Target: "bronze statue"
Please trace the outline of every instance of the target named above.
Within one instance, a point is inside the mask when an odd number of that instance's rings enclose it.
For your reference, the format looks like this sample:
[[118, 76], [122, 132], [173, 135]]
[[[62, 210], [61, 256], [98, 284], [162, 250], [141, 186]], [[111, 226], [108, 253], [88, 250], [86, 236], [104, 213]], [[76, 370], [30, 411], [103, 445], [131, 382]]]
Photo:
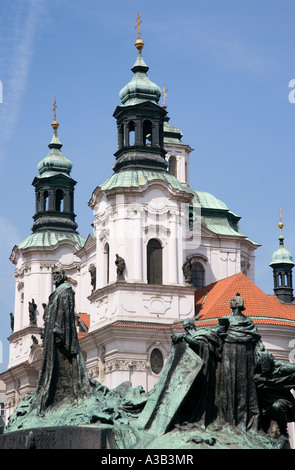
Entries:
[[38, 406], [41, 413], [49, 407], [60, 403], [65, 400], [73, 400], [90, 394], [90, 384], [80, 349], [76, 329], [74, 308], [75, 302], [74, 298], [75, 294], [70, 284], [66, 282], [67, 278], [65, 271], [61, 268], [57, 268], [53, 273], [53, 282], [56, 287], [55, 291], [50, 295], [48, 305], [45, 312], [45, 326], [43, 342], [43, 355], [40, 373], [36, 393], [35, 406]]
[[217, 414], [217, 410], [215, 397], [216, 391], [216, 378], [217, 368], [221, 359], [222, 345], [222, 341], [214, 331], [207, 327], [201, 327], [197, 328], [193, 319], [188, 319], [183, 321], [183, 326], [186, 333], [176, 335], [172, 335], [172, 341], [174, 344], [182, 341], [186, 342], [189, 346], [203, 361], [203, 367], [191, 389], [186, 401], [178, 413], [178, 419], [183, 422], [184, 421], [202, 422], [206, 426], [213, 422], [216, 418]]
[[[153, 389], [147, 393], [140, 387], [133, 389], [129, 381], [112, 390], [93, 380], [89, 380], [79, 346], [76, 330], [74, 308], [74, 292], [67, 280], [63, 269], [56, 269], [52, 275], [56, 289], [51, 295], [45, 313], [45, 323], [43, 356], [37, 389], [20, 404], [9, 418], [8, 430], [17, 430], [21, 427], [34, 428], [42, 422], [56, 426], [78, 424], [108, 423], [113, 429], [117, 448], [152, 448], [153, 441], [157, 443], [157, 448], [171, 448], [172, 439], [176, 439], [175, 448], [205, 448], [212, 446], [218, 448], [288, 448], [287, 423], [295, 420], [295, 400], [290, 390], [295, 389], [295, 365], [284, 361], [275, 361], [272, 356], [265, 348], [255, 325], [251, 319], [243, 314], [245, 308], [243, 298], [238, 293], [231, 301], [232, 315], [219, 318], [219, 325], [215, 330], [208, 327], [197, 327], [195, 318], [183, 321], [184, 333], [172, 335], [171, 349], [159, 378]], [[275, 439], [267, 433], [271, 419], [276, 421], [282, 438]], [[164, 446], [169, 441], [169, 447]]]
[[219, 326], [215, 331], [223, 341], [223, 348], [220, 372], [217, 385], [218, 407], [219, 420], [222, 424], [226, 423], [235, 426], [240, 426], [245, 430], [252, 428], [258, 429], [259, 408], [256, 388], [253, 380], [255, 364], [255, 354], [256, 346], [261, 343], [261, 338], [253, 321], [242, 313], [245, 309], [243, 300], [239, 293], [231, 300], [232, 315], [225, 317], [219, 318]]
[[295, 400], [291, 390], [295, 388], [295, 364], [284, 361], [275, 360], [270, 352], [265, 349], [261, 349], [257, 354], [256, 366], [254, 380], [257, 387], [259, 404], [261, 409], [260, 424], [264, 432], [268, 432], [272, 420], [276, 421], [281, 436], [288, 438], [287, 423], [295, 421]]

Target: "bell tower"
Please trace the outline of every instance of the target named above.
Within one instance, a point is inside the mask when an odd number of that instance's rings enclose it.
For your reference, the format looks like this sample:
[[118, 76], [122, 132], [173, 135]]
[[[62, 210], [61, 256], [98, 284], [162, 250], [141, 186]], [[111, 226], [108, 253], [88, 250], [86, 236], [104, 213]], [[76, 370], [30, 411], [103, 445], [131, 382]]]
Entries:
[[[92, 343], [88, 342], [89, 352], [94, 344], [105, 344], [105, 383], [113, 387], [128, 379], [130, 370], [122, 370], [125, 366], [120, 359], [124, 350], [124, 357], [132, 358], [132, 370], [138, 370], [133, 382], [146, 381], [146, 389], [150, 389], [156, 378], [150, 370], [149, 354], [154, 350], [154, 344], [163, 340], [165, 326], [194, 315], [195, 303], [195, 289], [185, 283], [183, 272], [183, 247], [188, 233], [188, 206], [193, 197], [192, 190], [168, 170], [164, 137], [167, 112], [159, 103], [162, 89], [147, 77], [148, 68], [142, 56], [143, 42], [139, 34], [139, 17], [137, 23], [138, 33], [136, 42], [137, 56], [132, 71], [134, 76], [119, 92], [120, 103], [113, 114], [117, 122], [117, 147], [112, 175], [94, 189], [89, 204], [94, 214], [94, 227], [96, 243], [96, 264], [99, 268], [96, 278], [96, 288], [89, 297], [90, 326], [89, 333]], [[158, 356], [165, 355], [163, 348]]]
[[113, 115], [117, 121], [118, 147], [115, 155], [116, 161], [113, 167], [114, 173], [123, 169], [167, 170], [168, 165], [165, 159], [165, 154], [163, 136], [163, 131], [164, 119], [167, 113], [163, 107], [158, 104], [161, 94], [161, 88], [149, 80], [147, 73], [149, 68], [145, 63], [142, 55], [142, 51], [144, 44], [140, 36], [139, 26], [140, 22], [138, 18], [137, 24], [138, 30], [138, 34], [135, 46], [138, 51], [137, 59], [132, 69], [134, 76], [130, 82], [121, 90], [119, 95], [122, 105], [117, 107]]
[[[10, 343], [10, 352], [9, 367], [17, 367], [22, 372], [24, 379], [23, 391], [31, 390], [31, 386], [26, 382], [28, 380], [27, 372], [35, 377], [37, 373], [34, 362], [40, 351], [40, 346], [37, 347], [44, 324], [44, 309], [49, 297], [53, 290], [52, 271], [57, 266], [61, 267], [67, 271], [68, 281], [76, 288], [79, 274], [80, 260], [76, 255], [77, 251], [85, 245], [85, 240], [77, 231], [74, 210], [74, 189], [76, 182], [71, 177], [72, 162], [63, 155], [61, 151], [62, 145], [58, 138], [57, 131], [59, 124], [56, 119], [56, 103], [54, 99], [54, 119], [51, 125], [54, 131], [52, 139], [49, 145], [50, 153], [37, 165], [39, 176], [35, 177], [32, 184], [35, 188], [35, 210], [32, 233], [13, 248], [10, 259], [15, 266], [14, 274], [15, 282], [15, 298], [13, 330], [9, 339]], [[27, 362], [34, 364], [28, 368], [26, 373], [23, 369], [23, 364]], [[33, 335], [35, 340], [32, 347], [32, 339]], [[34, 349], [37, 353], [33, 354]]]
[[294, 265], [291, 253], [284, 247], [284, 238], [282, 232], [284, 225], [282, 221], [281, 214], [281, 209], [280, 211], [280, 221], [278, 225], [280, 231], [279, 244], [279, 248], [273, 253], [272, 260], [270, 264], [273, 270], [274, 288], [274, 292], [279, 300], [285, 303], [292, 303], [294, 298], [293, 295], [292, 268], [293, 270]]
[[32, 184], [35, 188], [35, 208], [34, 223], [32, 227], [33, 233], [42, 231], [53, 230], [60, 230], [64, 232], [76, 232], [77, 226], [75, 221], [74, 206], [74, 187], [77, 183], [71, 178], [70, 174], [72, 167], [72, 163], [62, 154], [61, 149], [62, 145], [58, 137], [57, 131], [59, 124], [56, 119], [56, 100], [54, 100], [54, 120], [51, 124], [54, 132], [51, 142], [48, 146], [50, 150], [48, 154], [38, 165], [39, 177], [35, 177]]

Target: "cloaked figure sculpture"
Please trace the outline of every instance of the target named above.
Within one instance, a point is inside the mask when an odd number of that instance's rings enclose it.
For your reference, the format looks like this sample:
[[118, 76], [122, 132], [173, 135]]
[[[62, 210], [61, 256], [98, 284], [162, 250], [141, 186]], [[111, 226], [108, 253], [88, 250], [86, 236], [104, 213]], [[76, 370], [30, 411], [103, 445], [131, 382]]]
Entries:
[[65, 400], [72, 400], [91, 395], [90, 383], [80, 349], [76, 330], [74, 309], [75, 303], [75, 294], [70, 284], [66, 282], [67, 278], [65, 271], [61, 268], [57, 268], [53, 273], [53, 282], [56, 288], [49, 298], [49, 302], [45, 312], [45, 325], [43, 343], [43, 356], [36, 393], [34, 406], [38, 408], [41, 413], [45, 411], [49, 406], [59, 405]]
[[295, 422], [295, 399], [292, 390], [295, 390], [295, 364], [285, 361], [275, 360], [272, 354], [265, 349], [259, 351], [257, 355], [256, 366], [254, 380], [256, 384], [261, 412], [260, 419], [260, 425], [264, 432], [268, 432], [272, 420], [276, 421], [280, 435], [288, 439], [288, 422]]
[[201, 422], [206, 426], [212, 423], [217, 418], [216, 395], [216, 378], [219, 362], [220, 364], [222, 349], [222, 341], [216, 333], [211, 329], [207, 327], [201, 327], [197, 328], [193, 319], [186, 319], [183, 323], [185, 333], [172, 335], [172, 343], [176, 344], [180, 342], [185, 342], [201, 359], [203, 363], [202, 368], [192, 385], [186, 399], [178, 412], [178, 419], [180, 423], [185, 421], [194, 422]]
[[254, 429], [258, 429], [259, 423], [259, 407], [257, 393], [254, 381], [255, 361], [256, 352], [262, 345], [261, 338], [254, 323], [251, 318], [244, 315], [242, 310], [245, 310], [243, 298], [238, 294], [232, 299], [230, 305], [233, 313], [229, 316], [220, 318], [218, 327], [215, 331], [223, 341], [223, 348], [222, 357], [219, 375], [217, 379], [218, 415], [221, 423], [241, 427], [245, 430]]

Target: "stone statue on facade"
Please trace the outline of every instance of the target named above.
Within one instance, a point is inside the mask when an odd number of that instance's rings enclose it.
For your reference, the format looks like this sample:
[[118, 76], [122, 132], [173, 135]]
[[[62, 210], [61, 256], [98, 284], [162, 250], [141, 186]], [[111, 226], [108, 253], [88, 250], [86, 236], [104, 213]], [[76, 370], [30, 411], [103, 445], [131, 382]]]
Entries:
[[11, 330], [13, 333], [14, 329], [14, 317], [13, 313], [10, 313], [10, 324]]
[[185, 283], [186, 285], [191, 286], [192, 284], [192, 265], [190, 260], [188, 258], [184, 263], [182, 267]]
[[90, 276], [91, 280], [92, 292], [94, 292], [96, 288], [96, 268], [95, 266], [91, 266], [89, 269]]
[[36, 316], [37, 304], [36, 306], [35, 302], [33, 298], [31, 302], [29, 302], [29, 316], [30, 326], [36, 326], [37, 324], [37, 320]]
[[115, 262], [117, 269], [117, 281], [124, 281], [125, 279], [124, 274], [123, 274], [126, 267], [126, 264], [124, 259], [117, 254], [116, 253], [116, 258]]

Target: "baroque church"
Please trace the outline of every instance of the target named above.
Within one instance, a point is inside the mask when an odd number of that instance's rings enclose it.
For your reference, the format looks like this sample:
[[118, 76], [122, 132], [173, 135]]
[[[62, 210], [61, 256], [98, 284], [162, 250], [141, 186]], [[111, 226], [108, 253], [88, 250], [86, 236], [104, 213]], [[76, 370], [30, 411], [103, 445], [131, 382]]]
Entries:
[[74, 192], [76, 183], [71, 176], [72, 162], [63, 155], [58, 133], [59, 124], [54, 113], [53, 132], [48, 154], [37, 166], [38, 175], [31, 182], [35, 189], [35, 210], [31, 234], [13, 248], [10, 259], [15, 266], [15, 306], [9, 340], [10, 350], [8, 369], [0, 377], [6, 384], [6, 418], [12, 413], [19, 402], [35, 389], [42, 356], [43, 315], [49, 295], [53, 292], [52, 273], [55, 267], [63, 267], [75, 292], [77, 331], [89, 376], [110, 388], [114, 388], [125, 381], [131, 381], [133, 387], [141, 386], [147, 391], [153, 389], [169, 353], [172, 333], [181, 328], [183, 320], [194, 317], [199, 324], [214, 328], [220, 316], [230, 315], [230, 300], [238, 291], [245, 300], [246, 312], [256, 322], [263, 340], [274, 356], [288, 360], [293, 345], [289, 346], [295, 331], [295, 306], [293, 302], [292, 273], [293, 263], [291, 254], [285, 249], [281, 222], [279, 244], [271, 263], [274, 274], [274, 296], [267, 296], [255, 284], [255, 250], [260, 246], [241, 232], [238, 217], [224, 203], [208, 193], [192, 189], [189, 180], [189, 159], [193, 149], [182, 141], [182, 132], [170, 124], [164, 92], [164, 103], [160, 105], [161, 89], [149, 79], [142, 51], [144, 45], [139, 30], [136, 45], [137, 54], [130, 81], [119, 93], [120, 102], [113, 113], [117, 126], [117, 145], [109, 178], [97, 186], [90, 195], [89, 208], [94, 212], [93, 231], [85, 238], [78, 233], [74, 209]]

